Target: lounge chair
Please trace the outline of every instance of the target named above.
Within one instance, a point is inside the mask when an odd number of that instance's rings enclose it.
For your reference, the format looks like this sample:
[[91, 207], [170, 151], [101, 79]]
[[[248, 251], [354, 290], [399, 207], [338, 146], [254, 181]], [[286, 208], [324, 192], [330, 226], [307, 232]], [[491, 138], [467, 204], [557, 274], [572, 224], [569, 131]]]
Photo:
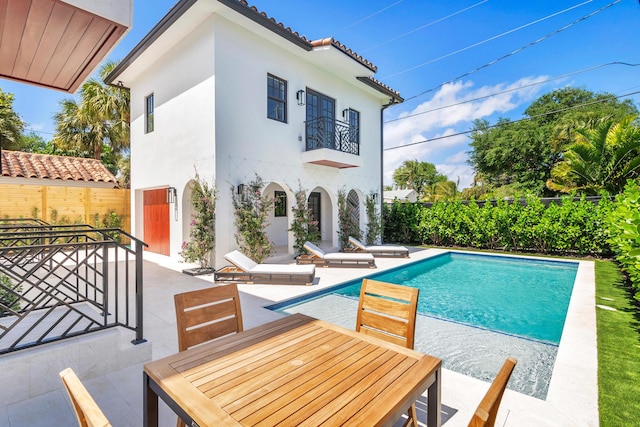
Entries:
[[223, 257], [233, 265], [221, 268], [214, 273], [214, 281], [228, 281], [252, 283], [279, 284], [302, 284], [311, 285], [315, 277], [315, 265], [268, 264], [258, 264], [237, 250], [234, 250]]
[[365, 245], [357, 239], [350, 236], [349, 239], [349, 243], [354, 246], [355, 249], [360, 252], [364, 252], [373, 254], [374, 256], [383, 257], [400, 257], [409, 258], [409, 251], [406, 247], [402, 246], [384, 245], [373, 246], [369, 246]]
[[303, 246], [311, 255], [301, 255], [296, 258], [298, 264], [313, 264], [324, 267], [338, 266], [347, 267], [365, 267], [374, 268], [376, 267], [373, 255], [369, 253], [343, 253], [341, 252], [327, 253], [316, 245], [310, 242], [306, 242]]

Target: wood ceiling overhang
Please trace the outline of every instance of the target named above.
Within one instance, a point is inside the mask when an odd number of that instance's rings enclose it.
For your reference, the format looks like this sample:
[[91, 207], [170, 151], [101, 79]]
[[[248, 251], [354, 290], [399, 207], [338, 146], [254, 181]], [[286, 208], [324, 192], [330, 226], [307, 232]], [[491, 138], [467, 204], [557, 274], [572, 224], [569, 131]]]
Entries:
[[128, 29], [128, 27], [59, 0], [0, 0], [0, 77], [17, 81], [72, 93], [82, 84], [104, 59]]

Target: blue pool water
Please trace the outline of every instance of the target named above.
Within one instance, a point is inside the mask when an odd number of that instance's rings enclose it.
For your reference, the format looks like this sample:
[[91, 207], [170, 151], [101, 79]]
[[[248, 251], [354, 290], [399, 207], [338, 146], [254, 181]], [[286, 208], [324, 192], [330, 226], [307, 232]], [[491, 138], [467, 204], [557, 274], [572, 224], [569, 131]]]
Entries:
[[[577, 269], [577, 263], [544, 261], [457, 253], [449, 253], [370, 277], [377, 280], [419, 288], [420, 294], [418, 309], [420, 313], [519, 336], [557, 344], [560, 339]], [[336, 294], [359, 298], [361, 279], [331, 291]]]
[[[443, 367], [490, 382], [506, 356], [515, 356], [519, 361], [509, 388], [540, 398], [545, 399], [578, 267], [578, 262], [547, 261], [451, 252], [368, 276], [373, 279], [420, 288], [415, 349], [443, 358]], [[349, 328], [354, 329], [361, 279], [266, 307], [284, 313], [301, 312]]]

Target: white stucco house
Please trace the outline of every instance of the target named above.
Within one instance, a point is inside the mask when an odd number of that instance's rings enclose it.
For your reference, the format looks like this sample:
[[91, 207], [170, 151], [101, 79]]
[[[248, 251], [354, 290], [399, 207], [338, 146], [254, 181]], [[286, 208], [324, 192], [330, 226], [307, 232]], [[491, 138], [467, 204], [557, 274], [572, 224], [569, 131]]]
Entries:
[[178, 258], [182, 242], [188, 240], [190, 216], [190, 186], [197, 170], [201, 177], [216, 185], [217, 190], [215, 267], [225, 265], [224, 254], [236, 248], [232, 193], [258, 176], [266, 183], [263, 189], [270, 197], [286, 200], [286, 206], [271, 214], [268, 234], [274, 244], [293, 254], [293, 234], [289, 232], [296, 191], [300, 186], [307, 191], [311, 208], [320, 225], [322, 240], [330, 245], [338, 246], [337, 193], [342, 189], [346, 192], [364, 231], [366, 227], [364, 196], [373, 193], [382, 195], [382, 111], [388, 106], [402, 101], [399, 93], [374, 79], [376, 66], [332, 38], [311, 41], [241, 0], [180, 0], [108, 76], [107, 83], [126, 86], [131, 92], [131, 155], [132, 233], [151, 245], [148, 250]]

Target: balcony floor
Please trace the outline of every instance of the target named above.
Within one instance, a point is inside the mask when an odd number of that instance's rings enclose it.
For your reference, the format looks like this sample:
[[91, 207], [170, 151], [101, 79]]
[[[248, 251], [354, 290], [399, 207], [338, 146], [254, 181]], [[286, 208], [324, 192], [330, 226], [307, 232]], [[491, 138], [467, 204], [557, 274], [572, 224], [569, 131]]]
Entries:
[[[562, 349], [564, 359], [556, 361], [555, 377], [559, 370], [566, 383], [559, 387], [562, 391], [544, 401], [509, 390], [505, 393], [496, 425], [509, 426], [597, 426], [597, 389], [588, 380], [596, 375], [597, 363], [590, 363], [587, 370], [583, 368], [585, 348], [574, 344], [570, 348]], [[152, 344], [152, 358], [156, 359], [177, 352], [177, 343], [173, 298], [176, 293], [212, 286], [212, 275], [191, 277], [179, 271], [189, 266], [146, 252], [144, 269], [145, 281], [145, 304], [144, 335]], [[121, 427], [142, 425], [142, 362], [130, 367], [83, 381], [113, 425]], [[280, 314], [261, 308], [265, 305], [369, 274], [373, 270], [353, 268], [318, 268], [316, 274], [321, 280], [314, 286], [240, 285], [244, 325], [247, 329], [278, 318]], [[0, 407], [0, 426], [21, 427], [58, 426], [77, 426], [70, 403], [64, 391], [61, 389]], [[489, 384], [445, 369], [442, 386], [443, 426], [465, 426]], [[587, 283], [587, 300], [580, 298], [577, 316], [566, 320], [565, 335], [584, 336], [584, 327], [595, 337], [595, 312], [592, 320], [584, 312], [594, 312], [594, 302], [588, 295], [592, 283]], [[376, 258], [379, 271], [429, 256], [441, 251], [436, 249], [422, 250], [412, 249], [411, 259]], [[160, 407], [160, 426], [175, 427], [175, 415], [161, 402]], [[53, 362], [47, 375], [57, 377], [59, 368]], [[585, 353], [594, 351], [589, 347]]]

